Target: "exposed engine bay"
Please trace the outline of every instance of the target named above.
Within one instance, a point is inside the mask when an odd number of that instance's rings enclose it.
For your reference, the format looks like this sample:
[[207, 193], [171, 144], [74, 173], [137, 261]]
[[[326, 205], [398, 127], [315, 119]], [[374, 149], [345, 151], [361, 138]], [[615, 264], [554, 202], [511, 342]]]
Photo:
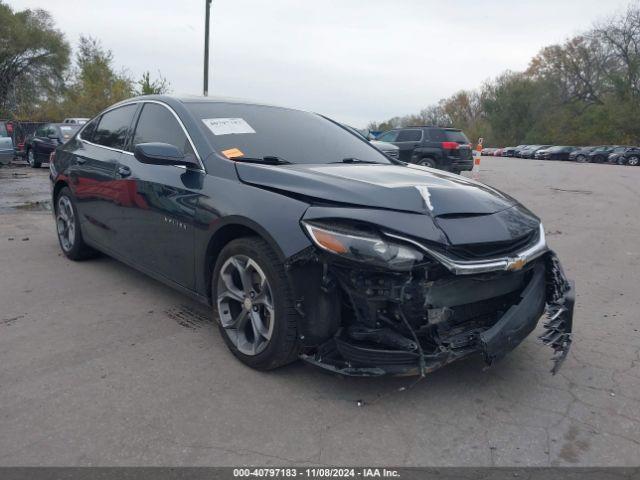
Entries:
[[408, 269], [397, 271], [368, 264], [358, 264], [312, 248], [290, 259], [287, 266], [298, 296], [299, 312], [304, 320], [300, 326], [300, 340], [303, 347], [301, 358], [315, 365], [346, 375], [371, 376], [388, 374], [403, 375], [423, 375], [456, 360], [479, 352], [489, 366], [515, 347], [534, 330], [541, 316], [546, 313], [545, 332], [540, 339], [554, 350], [552, 373], [558, 370], [570, 349], [574, 295], [572, 286], [565, 276], [555, 254], [548, 250], [533, 260], [514, 269], [462, 275], [455, 275], [440, 262], [426, 256]]

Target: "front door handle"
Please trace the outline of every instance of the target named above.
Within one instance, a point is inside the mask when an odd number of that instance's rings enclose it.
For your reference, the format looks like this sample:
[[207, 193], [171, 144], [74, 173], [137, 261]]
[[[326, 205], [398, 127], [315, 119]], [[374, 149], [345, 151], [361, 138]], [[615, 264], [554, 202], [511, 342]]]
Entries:
[[131, 169], [127, 166], [123, 165], [119, 165], [117, 168], [117, 172], [120, 177], [127, 177], [131, 175]]
[[83, 157], [77, 157], [76, 159], [76, 163], [81, 165], [86, 163], [87, 159]]

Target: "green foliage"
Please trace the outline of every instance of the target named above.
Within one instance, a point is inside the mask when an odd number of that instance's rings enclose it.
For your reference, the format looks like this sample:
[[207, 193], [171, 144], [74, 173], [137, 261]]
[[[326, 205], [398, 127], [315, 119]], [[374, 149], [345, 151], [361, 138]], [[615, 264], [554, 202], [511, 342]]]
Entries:
[[73, 77], [68, 88], [63, 106], [66, 116], [78, 116], [91, 117], [112, 104], [130, 97], [134, 94], [132, 80], [124, 73], [119, 73], [114, 70], [113, 63], [113, 56], [110, 50], [105, 50], [97, 39], [81, 36], [78, 51], [76, 55], [76, 65]]
[[138, 94], [165, 94], [171, 89], [168, 80], [160, 75], [158, 79], [152, 79], [149, 72], [145, 72], [140, 80], [134, 82], [125, 71], [116, 71], [112, 52], [102, 46], [96, 38], [80, 36], [73, 65], [70, 56], [71, 48], [61, 32], [56, 30], [51, 16], [44, 10], [27, 10], [16, 12], [0, 0], [0, 117], [47, 121], [60, 121], [65, 117], [91, 117], [112, 104]]
[[70, 48], [62, 33], [55, 29], [50, 15], [44, 10], [27, 10], [15, 12], [8, 6], [0, 1], [0, 116], [13, 118], [30, 115], [44, 103], [59, 96], [64, 86], [64, 74], [69, 64]]
[[136, 82], [137, 87], [136, 92], [138, 95], [142, 95], [165, 94], [170, 92], [170, 84], [166, 78], [164, 78], [159, 72], [159, 78], [152, 81], [150, 77], [150, 72], [146, 70], [143, 74], [141, 79]]
[[[464, 130], [473, 142], [480, 136], [485, 137], [485, 145], [550, 144], [567, 145], [640, 144], [640, 26], [640, 4], [632, 4], [625, 12], [562, 44], [545, 47], [532, 59], [526, 72], [506, 72], [473, 92], [461, 91], [422, 111], [441, 111], [440, 125], [450, 124]], [[371, 127], [392, 127], [404, 125], [406, 120], [417, 116], [409, 115], [376, 124], [372, 122]]]

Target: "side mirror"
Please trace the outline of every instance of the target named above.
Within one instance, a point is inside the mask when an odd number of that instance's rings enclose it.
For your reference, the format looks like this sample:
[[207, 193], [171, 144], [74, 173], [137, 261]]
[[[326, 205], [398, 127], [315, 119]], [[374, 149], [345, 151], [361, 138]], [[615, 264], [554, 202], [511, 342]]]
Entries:
[[173, 145], [164, 143], [155, 142], [151, 143], [145, 143], [137, 144], [134, 149], [134, 155], [136, 159], [142, 163], [157, 165], [169, 165], [196, 166], [198, 165], [194, 158], [185, 156], [178, 148]]

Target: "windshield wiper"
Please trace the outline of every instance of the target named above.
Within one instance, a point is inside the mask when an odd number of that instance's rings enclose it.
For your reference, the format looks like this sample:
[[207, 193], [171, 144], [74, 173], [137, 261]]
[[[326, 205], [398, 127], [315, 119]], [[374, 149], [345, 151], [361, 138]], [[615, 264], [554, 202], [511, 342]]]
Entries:
[[276, 156], [251, 157], [247, 157], [241, 156], [243, 157], [238, 157], [232, 159], [235, 161], [251, 163], [256, 163], [272, 165], [280, 165], [289, 164], [293, 163]]
[[340, 161], [334, 162], [329, 162], [332, 163], [350, 163], [369, 164], [382, 164], [384, 163], [380, 162], [364, 160], [356, 158], [348, 157], [349, 158], [344, 158]]

